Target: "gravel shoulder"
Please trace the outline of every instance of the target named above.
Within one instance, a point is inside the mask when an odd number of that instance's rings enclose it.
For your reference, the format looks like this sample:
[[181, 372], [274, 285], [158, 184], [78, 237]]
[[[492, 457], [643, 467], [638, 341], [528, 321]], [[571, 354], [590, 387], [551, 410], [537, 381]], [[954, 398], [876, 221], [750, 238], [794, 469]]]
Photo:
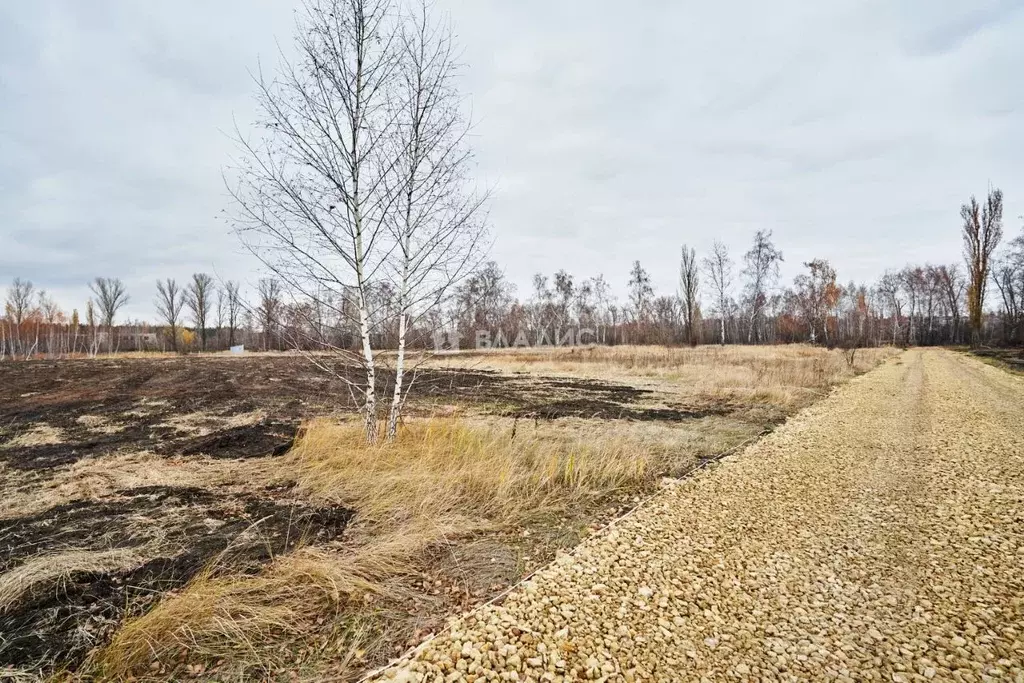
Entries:
[[637, 511], [522, 584], [503, 601], [453, 620], [448, 630], [381, 675], [380, 680], [426, 681], [485, 680], [558, 681], [883, 680], [1024, 680], [1024, 380], [954, 352], [913, 349], [838, 390], [744, 452], [671, 487]]

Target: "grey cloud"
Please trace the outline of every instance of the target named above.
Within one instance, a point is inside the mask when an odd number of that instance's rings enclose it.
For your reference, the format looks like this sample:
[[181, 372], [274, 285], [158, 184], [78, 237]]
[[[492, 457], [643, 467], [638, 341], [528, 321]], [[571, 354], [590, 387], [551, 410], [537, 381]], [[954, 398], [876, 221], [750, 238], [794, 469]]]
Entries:
[[982, 0], [978, 2], [966, 3], [952, 3], [946, 16], [939, 21], [923, 29], [912, 41], [912, 48], [923, 54], [946, 53], [957, 49], [981, 32], [1005, 22], [1014, 14], [1022, 11], [1022, 5], [1016, 0]]
[[[958, 206], [970, 193], [983, 193], [989, 180], [1005, 188], [1008, 218], [1024, 212], [1024, 85], [1018, 75], [1024, 59], [1024, 14], [1015, 0], [988, 0], [967, 4], [951, 0], [703, 3], [669, 2], [441, 0], [464, 46], [466, 106], [472, 111], [481, 185], [495, 188], [490, 212], [496, 241], [493, 255], [527, 295], [532, 273], [566, 268], [579, 277], [604, 273], [622, 293], [633, 258], [648, 266], [660, 291], [674, 291], [679, 245], [685, 241], [703, 250], [722, 238], [738, 257], [756, 228], [771, 228], [787, 257], [786, 278], [812, 257], [830, 258], [844, 280], [868, 280], [909, 260], [954, 260], [959, 257]], [[218, 216], [227, 203], [220, 173], [234, 150], [227, 134], [236, 118], [243, 127], [253, 119], [251, 70], [276, 64], [278, 45], [289, 51], [295, 4], [276, 0], [160, 3], [51, 1], [0, 5], [0, 245], [0, 284], [16, 275], [31, 278], [82, 307], [86, 279], [102, 274], [124, 277], [133, 293], [132, 315], [148, 316], [156, 277], [184, 277], [199, 269], [252, 282], [256, 267]]]

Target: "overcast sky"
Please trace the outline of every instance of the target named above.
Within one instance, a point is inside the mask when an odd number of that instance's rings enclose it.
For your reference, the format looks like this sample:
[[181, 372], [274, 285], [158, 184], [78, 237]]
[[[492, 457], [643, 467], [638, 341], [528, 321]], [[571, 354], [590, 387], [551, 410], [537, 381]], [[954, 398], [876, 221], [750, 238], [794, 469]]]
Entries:
[[[495, 190], [490, 208], [494, 257], [527, 297], [531, 274], [564, 268], [580, 278], [603, 273], [623, 295], [630, 263], [639, 258], [661, 293], [675, 291], [680, 244], [706, 251], [719, 238], [739, 257], [757, 228], [771, 229], [786, 258], [786, 280], [812, 257], [828, 258], [843, 280], [870, 281], [887, 268], [914, 262], [960, 260], [958, 205], [993, 184], [1005, 190], [1007, 233], [1019, 232], [1024, 201], [1024, 5], [1020, 0], [803, 0], [696, 2], [669, 0], [438, 0], [438, 9], [449, 13], [464, 51], [463, 90], [472, 109], [479, 177]], [[17, 275], [53, 291], [67, 308], [84, 306], [87, 281], [98, 274], [123, 278], [133, 298], [128, 314], [151, 319], [155, 280], [203, 270], [251, 283], [259, 276], [218, 214], [227, 204], [221, 173], [231, 154], [233, 119], [246, 126], [254, 114], [249, 69], [276, 64], [278, 42], [290, 49], [294, 5], [287, 0], [36, 0], [0, 3], [0, 287]]]

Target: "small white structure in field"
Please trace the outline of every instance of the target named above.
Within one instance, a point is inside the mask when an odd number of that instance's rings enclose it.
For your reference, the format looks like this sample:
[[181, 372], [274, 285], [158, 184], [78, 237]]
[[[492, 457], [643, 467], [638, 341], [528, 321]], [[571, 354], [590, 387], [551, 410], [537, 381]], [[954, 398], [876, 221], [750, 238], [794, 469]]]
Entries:
[[230, 346], [230, 353], [235, 354], [242, 354], [245, 350], [244, 345]]

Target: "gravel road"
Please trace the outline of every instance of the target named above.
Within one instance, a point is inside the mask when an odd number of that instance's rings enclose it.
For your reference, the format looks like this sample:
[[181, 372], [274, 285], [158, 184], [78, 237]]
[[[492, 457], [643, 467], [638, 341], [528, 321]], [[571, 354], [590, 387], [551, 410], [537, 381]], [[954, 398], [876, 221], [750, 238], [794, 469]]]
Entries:
[[500, 606], [488, 606], [453, 621], [450, 629], [418, 649], [413, 659], [384, 672], [381, 681], [560, 681], [564, 680], [651, 681], [807, 680], [820, 681], [1024, 681], [1024, 380], [952, 352], [912, 350], [838, 390], [755, 445], [692, 478], [673, 485], [636, 512], [557, 561], [511, 593]]

